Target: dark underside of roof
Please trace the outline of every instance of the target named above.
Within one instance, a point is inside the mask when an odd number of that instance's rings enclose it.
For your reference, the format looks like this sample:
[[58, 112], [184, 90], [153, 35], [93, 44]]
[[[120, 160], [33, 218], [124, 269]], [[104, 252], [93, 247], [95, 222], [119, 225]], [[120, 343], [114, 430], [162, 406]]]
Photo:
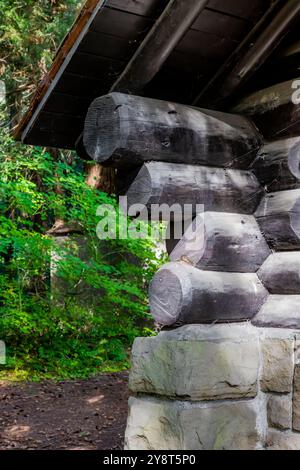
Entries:
[[[47, 85], [35, 100], [31, 109], [19, 127], [19, 135], [24, 143], [52, 147], [74, 149], [76, 141], [82, 132], [87, 109], [94, 98], [108, 93], [151, 28], [166, 6], [168, 0], [109, 0], [103, 3], [95, 15], [89, 19], [86, 28], [63, 60], [54, 75], [49, 74]], [[254, 27], [270, 7], [272, 0], [211, 0], [168, 58], [157, 74], [140, 94], [150, 97], [191, 104]], [[248, 90], [259, 84], [267, 85], [271, 84], [273, 75], [259, 72], [247, 86]], [[269, 70], [277, 66], [272, 57], [268, 63]]]

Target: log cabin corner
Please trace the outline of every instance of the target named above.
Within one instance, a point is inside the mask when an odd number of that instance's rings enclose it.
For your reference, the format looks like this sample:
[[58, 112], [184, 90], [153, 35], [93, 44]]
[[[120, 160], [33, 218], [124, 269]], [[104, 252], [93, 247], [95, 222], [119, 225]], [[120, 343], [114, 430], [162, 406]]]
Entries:
[[[94, 161], [103, 168], [102, 187], [111, 190], [114, 186], [133, 203], [145, 204], [150, 215], [153, 205], [192, 206], [188, 228], [181, 237], [166, 242], [171, 261], [156, 273], [149, 290], [151, 313], [162, 329], [156, 337], [135, 339], [132, 354], [132, 366], [129, 383], [131, 394], [125, 444], [126, 450], [291, 449], [300, 449], [300, 375], [299, 371], [300, 299], [300, 74], [298, 62], [300, 54], [300, 1], [295, 0], [88, 0], [54, 59], [52, 67], [39, 86], [28, 110], [13, 133], [24, 144], [76, 150], [81, 158]], [[183, 223], [182, 211], [165, 220], [173, 227]]]

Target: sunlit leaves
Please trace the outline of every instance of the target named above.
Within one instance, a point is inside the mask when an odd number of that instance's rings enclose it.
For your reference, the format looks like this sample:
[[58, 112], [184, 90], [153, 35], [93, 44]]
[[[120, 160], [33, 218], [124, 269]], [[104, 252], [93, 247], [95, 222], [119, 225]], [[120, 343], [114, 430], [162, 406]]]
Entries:
[[[59, 43], [67, 32], [81, 3], [77, 0], [0, 0], [0, 74], [6, 85], [7, 93], [6, 105], [0, 104], [0, 338], [6, 341], [8, 356], [8, 369], [13, 369], [21, 378], [85, 376], [100, 370], [116, 370], [127, 365], [129, 347], [136, 335], [152, 333], [148, 323], [147, 285], [159, 263], [151, 240], [117, 240], [99, 241], [96, 235], [96, 227], [99, 220], [95, 209], [101, 204], [116, 206], [116, 200], [86, 185], [82, 162], [70, 152], [57, 152], [53, 154], [47, 150], [23, 145], [14, 141], [9, 133], [9, 126], [14, 123], [15, 114], [20, 114], [44, 72], [49, 65]], [[84, 240], [84, 257], [75, 235], [65, 244], [47, 234], [57, 218], [64, 219], [65, 223], [79, 226]], [[81, 292], [87, 292], [86, 302], [81, 302], [77, 294], [79, 286]]]

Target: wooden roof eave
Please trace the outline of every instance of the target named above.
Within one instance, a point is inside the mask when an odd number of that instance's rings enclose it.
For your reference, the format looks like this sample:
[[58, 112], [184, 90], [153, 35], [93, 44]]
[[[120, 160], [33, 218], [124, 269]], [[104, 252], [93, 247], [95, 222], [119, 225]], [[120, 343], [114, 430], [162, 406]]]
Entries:
[[[78, 18], [60, 47], [49, 72], [40, 84], [27, 112], [14, 132], [15, 137], [23, 142], [64, 148], [76, 148], [76, 141], [80, 143], [80, 136], [86, 111], [84, 107], [80, 115], [74, 117], [74, 113], [64, 113], [63, 104], [59, 113], [53, 103], [53, 97], [61, 94], [61, 82], [74, 71], [74, 66], [78, 67], [85, 55], [89, 55], [95, 69], [88, 69], [88, 75], [82, 77], [84, 86], [78, 85], [74, 93], [66, 93], [71, 96], [81, 92], [90, 76], [96, 80], [101, 70], [97, 61], [99, 54], [87, 52], [81, 49], [81, 44], [95, 27], [93, 23], [99, 13], [105, 25], [111, 24], [105, 16], [105, 11], [111, 11], [135, 14], [121, 10], [106, 0], [87, 0]], [[113, 91], [139, 94], [162, 99], [169, 99], [165, 89], [162, 97], [151, 89], [151, 81], [154, 77], [162, 82], [163, 73], [170, 67], [168, 56], [172, 61], [185, 50], [176, 47], [181, 38], [185, 39], [185, 31], [189, 35], [191, 25], [197, 16], [207, 5], [209, 1], [188, 0], [186, 7], [190, 12], [180, 10], [180, 0], [168, 2], [164, 11], [160, 11], [160, 17], [154, 16], [155, 22], [151, 29], [145, 28], [146, 34], [134, 53], [121, 62], [120, 54], [115, 57], [103, 54], [102, 59], [118, 63], [109, 77], [113, 79], [86, 97], [92, 101], [97, 96]], [[191, 105], [196, 95], [195, 106], [219, 109], [214, 103], [216, 96], [222, 109], [227, 96], [231, 97], [267, 59], [284, 36], [300, 13], [299, 0], [289, 0], [285, 7], [282, 7], [282, 0], [275, 0], [258, 23], [245, 38], [236, 50], [232, 49], [232, 55], [224, 56], [220, 62], [220, 71], [215, 75], [206, 74], [210, 84], [206, 88], [200, 80], [189, 98], [177, 101]], [[170, 10], [174, 15], [178, 28], [164, 27], [164, 21], [170, 23]], [[64, 123], [70, 133], [59, 134], [60, 127], [65, 130]], [[188, 42], [187, 53], [191, 55], [195, 52]], [[62, 126], [57, 120], [57, 115], [62, 118]], [[185, 64], [181, 56], [178, 65]], [[147, 24], [151, 24], [150, 18], [147, 18]], [[199, 53], [201, 64], [201, 47]], [[110, 74], [106, 70], [102, 74]], [[195, 74], [193, 68], [190, 75]], [[93, 71], [98, 73], [92, 77]], [[183, 41], [178, 45], [182, 48]], [[160, 38], [157, 44], [158, 33]]]
[[49, 71], [40, 83], [27, 111], [16, 127], [13, 131], [13, 135], [15, 139], [23, 141], [36, 119], [45, 102], [51, 93], [57, 82], [60, 78], [76, 50], [78, 45], [86, 33], [90, 25], [99, 11], [104, 5], [107, 0], [87, 0], [74, 23], [70, 31], [64, 39], [59, 48]]

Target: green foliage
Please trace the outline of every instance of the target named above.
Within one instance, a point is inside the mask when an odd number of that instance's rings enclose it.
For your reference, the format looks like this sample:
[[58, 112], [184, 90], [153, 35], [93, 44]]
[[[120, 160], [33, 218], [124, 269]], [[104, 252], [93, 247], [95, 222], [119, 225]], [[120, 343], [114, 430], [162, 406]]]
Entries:
[[[127, 362], [127, 350], [136, 334], [148, 334], [146, 318], [148, 314], [146, 287], [158, 264], [151, 240], [111, 240], [99, 241], [96, 235], [97, 218], [96, 209], [101, 204], [117, 205], [113, 199], [87, 185], [75, 159], [70, 164], [61, 159], [55, 160], [44, 150], [27, 148], [14, 142], [12, 138], [2, 132], [2, 144], [0, 148], [1, 239], [0, 244], [0, 338], [5, 340], [8, 348], [9, 368], [22, 369], [32, 375], [49, 376], [82, 376], [118, 363], [124, 366]], [[71, 237], [69, 242], [63, 244], [45, 233], [45, 227], [50, 226], [57, 214], [71, 225], [75, 221], [84, 235], [84, 250], [88, 256], [82, 257], [75, 237]], [[80, 285], [87, 298], [85, 305], [81, 305], [73, 294]], [[57, 260], [52, 266], [55, 276], [50, 290], [50, 259], [54, 252]]]
[[12, 95], [18, 105], [27, 103], [29, 97], [35, 90], [36, 86], [49, 66], [58, 45], [66, 34], [83, 2], [75, 0], [0, 0], [0, 75], [4, 76], [8, 93]]
[[[8, 125], [14, 112], [28, 103], [28, 98], [62, 38], [67, 31], [81, 2], [74, 0], [0, 0], [0, 70], [8, 91], [8, 102], [0, 111], [0, 260], [0, 339], [6, 342], [9, 363], [2, 370], [2, 375], [13, 370], [14, 377], [35, 379], [55, 377], [59, 378], [87, 376], [100, 370], [117, 370], [128, 365], [128, 349], [136, 335], [152, 334], [148, 318], [147, 285], [159, 263], [152, 242], [148, 240], [111, 240], [99, 241], [96, 235], [96, 227], [99, 220], [95, 209], [101, 204], [117, 205], [115, 199], [86, 185], [82, 164], [76, 156], [69, 152], [50, 152], [44, 149], [28, 147], [15, 142], [9, 134]], [[71, 225], [75, 223], [83, 235], [71, 237], [68, 243], [59, 243], [60, 239], [46, 233], [58, 218]]]

